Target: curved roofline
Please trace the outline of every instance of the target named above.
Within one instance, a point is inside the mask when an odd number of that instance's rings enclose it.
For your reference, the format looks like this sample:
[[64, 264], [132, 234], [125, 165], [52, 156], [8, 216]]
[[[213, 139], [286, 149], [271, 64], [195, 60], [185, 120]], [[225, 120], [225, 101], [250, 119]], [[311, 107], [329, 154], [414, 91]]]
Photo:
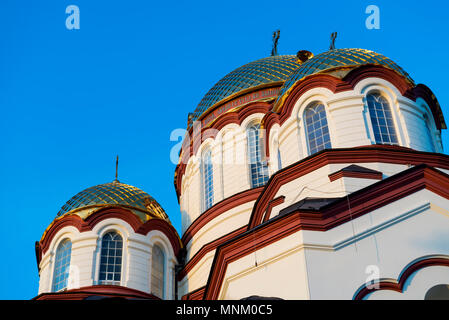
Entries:
[[154, 216], [168, 220], [169, 220], [168, 216], [160, 204], [152, 197], [141, 189], [115, 180], [112, 182], [96, 185], [85, 189], [79, 192], [68, 200], [62, 207], [58, 213], [56, 218], [66, 215], [67, 213], [74, 214], [83, 210], [98, 207], [116, 206], [138, 210], [138, 211], [150, 216]]
[[[260, 85], [253, 87], [247, 88], [237, 92], [225, 98], [224, 98], [213, 105], [211, 106], [199, 116], [196, 120], [196, 121], [200, 121], [204, 119], [206, 117], [214, 110], [223, 104], [224, 104], [230, 101], [238, 98], [246, 94], [268, 88], [277, 87], [281, 87], [284, 83], [286, 81], [275, 81], [277, 82], [273, 82]], [[264, 99], [258, 99], [260, 100], [250, 101], [253, 102], [258, 101]], [[193, 130], [190, 126], [189, 131]], [[233, 109], [229, 110], [230, 111]]]
[[192, 122], [200, 118], [204, 118], [204, 113], [211, 109], [215, 108], [218, 104], [223, 103], [225, 99], [232, 99], [231, 96], [234, 98], [247, 89], [251, 89], [265, 84], [278, 83], [282, 83], [300, 66], [295, 55], [280, 55], [264, 57], [247, 63], [235, 69], [228, 73], [217, 82], [208, 90], [199, 103], [193, 113], [192, 120], [189, 119], [187, 127], [191, 128]]
[[306, 75], [300, 79], [296, 80], [283, 94], [279, 96], [273, 106], [273, 112], [277, 112], [284, 103], [286, 99], [297, 85], [309, 77], [320, 74], [327, 74], [336, 71], [344, 69], [349, 69], [349, 73], [350, 72], [363, 66], [377, 66], [385, 68], [390, 70], [394, 72], [399, 76], [403, 78], [407, 83], [414, 87], [415, 85], [414, 81], [410, 78], [406, 77], [394, 69], [388, 66], [378, 63], [366, 63], [368, 64], [363, 64], [345, 65], [333, 67], [326, 69], [321, 70], [317, 72]]

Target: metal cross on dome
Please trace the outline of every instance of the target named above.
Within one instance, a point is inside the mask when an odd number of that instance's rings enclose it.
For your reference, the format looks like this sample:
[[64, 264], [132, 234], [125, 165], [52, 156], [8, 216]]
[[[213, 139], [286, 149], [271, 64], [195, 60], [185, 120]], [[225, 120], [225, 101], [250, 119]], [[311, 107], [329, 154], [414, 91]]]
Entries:
[[277, 50], [277, 46], [280, 35], [280, 30], [277, 30], [273, 32], [273, 37], [272, 35], [273, 41], [273, 46], [271, 54], [271, 56], [275, 56], [278, 55]]
[[116, 165], [115, 180], [113, 181], [118, 182], [119, 182], [118, 179], [118, 166], [119, 156], [117, 155], [116, 161]]
[[331, 42], [329, 50], [334, 50], [335, 48], [335, 41], [337, 36], [337, 32], [333, 32], [331, 35]]

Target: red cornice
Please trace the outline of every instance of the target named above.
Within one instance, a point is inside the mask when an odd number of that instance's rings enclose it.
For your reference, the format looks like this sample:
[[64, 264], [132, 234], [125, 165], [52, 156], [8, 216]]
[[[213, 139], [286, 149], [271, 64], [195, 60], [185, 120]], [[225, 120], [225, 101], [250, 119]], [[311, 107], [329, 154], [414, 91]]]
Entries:
[[184, 233], [181, 240], [184, 246], [187, 246], [188, 243], [198, 231], [208, 223], [223, 213], [231, 209], [243, 204], [256, 200], [263, 188], [262, 186], [257, 188], [251, 189], [238, 193], [223, 200], [217, 203], [210, 208], [202, 214], [195, 220], [191, 224], [188, 228]]
[[162, 219], [150, 219], [138, 228], [137, 233], [144, 235], [148, 234], [151, 230], [157, 230], [161, 232], [166, 235], [170, 242], [176, 256], [178, 255], [179, 251], [182, 247], [182, 244], [177, 232], [173, 226]]
[[449, 267], [449, 256], [444, 256], [434, 255], [432, 256], [426, 256], [418, 259], [413, 262], [406, 267], [401, 273], [398, 279], [381, 279], [377, 282], [371, 283], [369, 284], [371, 288], [367, 288], [367, 284], [363, 284], [356, 292], [353, 298], [355, 300], [361, 300], [369, 294], [381, 290], [391, 290], [402, 293], [404, 288], [404, 285], [408, 278], [415, 272], [421, 269], [432, 266], [442, 266]]
[[[235, 112], [229, 112], [222, 115], [209, 127], [203, 129], [203, 131], [212, 128], [219, 130], [229, 123], [235, 123], [240, 124], [245, 117], [256, 112], [263, 112], [265, 115], [262, 121], [262, 126], [266, 131], [266, 135], [264, 140], [266, 156], [269, 157], [269, 136], [272, 126], [277, 123], [281, 125], [290, 117], [295, 104], [302, 95], [309, 90], [320, 87], [328, 89], [334, 93], [353, 90], [357, 83], [364, 79], [373, 77], [383, 79], [389, 82], [395, 86], [403, 96], [415, 101], [419, 97], [423, 98], [429, 106], [434, 117], [436, 126], [440, 130], [446, 127], [441, 109], [435, 96], [427, 86], [420, 84], [414, 87], [407, 79], [392, 70], [382, 66], [368, 64], [359, 67], [352, 70], [342, 79], [326, 74], [322, 73], [310, 75], [303, 80], [297, 82], [283, 104], [279, 112], [269, 112], [271, 104], [258, 102], [251, 103]], [[185, 164], [193, 152], [194, 154], [202, 141], [197, 138], [198, 142], [196, 148], [190, 148], [189, 154], [184, 154], [180, 165], [175, 168], [175, 188], [179, 199], [182, 177], [185, 171]]]
[[297, 82], [289, 95], [283, 104], [282, 109], [275, 113], [267, 113], [262, 121], [263, 125], [266, 130], [265, 148], [267, 158], [269, 155], [269, 136], [271, 128], [276, 123], [281, 125], [290, 117], [294, 107], [299, 98], [305, 93], [311, 89], [320, 87], [328, 89], [334, 93], [353, 90], [357, 83], [367, 78], [378, 78], [386, 80], [395, 86], [403, 96], [414, 101], [419, 97], [423, 98], [429, 106], [433, 115], [436, 126], [439, 130], [446, 127], [441, 109], [435, 96], [429, 88], [423, 84], [419, 84], [415, 87], [403, 77], [394, 71], [385, 67], [376, 65], [363, 65], [351, 71], [342, 79], [326, 74], [316, 74], [308, 76], [302, 81]]
[[361, 147], [324, 150], [320, 152], [301, 160], [296, 163], [284, 168], [272, 175], [255, 203], [248, 227], [249, 230], [262, 222], [263, 215], [270, 201], [274, 198], [281, 186], [300, 177], [312, 172], [326, 165], [342, 163], [349, 163], [353, 164], [374, 162], [395, 164], [412, 165], [418, 165], [424, 163], [434, 167], [449, 169], [449, 156], [441, 154], [422, 152], [403, 147], [384, 145], [374, 145]]
[[285, 196], [281, 196], [269, 201], [266, 212], [264, 216], [263, 221], [264, 222], [268, 221], [271, 214], [272, 208], [283, 203], [285, 199]]
[[196, 154], [202, 142], [209, 138], [215, 139], [217, 132], [227, 125], [233, 123], [240, 125], [247, 117], [255, 113], [261, 113], [266, 114], [271, 109], [272, 105], [271, 103], [256, 101], [257, 102], [252, 102], [234, 111], [228, 111], [215, 120], [211, 125], [203, 128], [196, 133], [189, 132], [191, 138], [187, 143], [183, 143], [183, 156], [180, 163], [176, 166], [175, 173], [175, 187], [178, 198], [179, 199], [181, 188], [182, 176], [184, 175], [189, 158], [193, 155]]
[[294, 211], [284, 215], [275, 217], [265, 223], [250, 230], [223, 244], [217, 248], [208, 281], [204, 298], [208, 300], [216, 300], [222, 285], [228, 264], [300, 230], [326, 231], [390, 203], [423, 189], [427, 189], [449, 200], [449, 176], [440, 171], [425, 165], [421, 164], [351, 194], [346, 198], [338, 200], [331, 205], [324, 208], [321, 212], [313, 213]]
[[51, 242], [58, 231], [67, 226], [74, 226], [81, 232], [91, 231], [96, 224], [106, 219], [115, 218], [125, 221], [133, 228], [134, 232], [145, 235], [152, 230], [158, 230], [165, 234], [172, 245], [175, 255], [177, 255], [182, 245], [175, 229], [166, 221], [161, 219], [153, 218], [144, 223], [131, 211], [120, 207], [109, 207], [100, 210], [92, 214], [84, 220], [75, 214], [66, 216], [64, 216], [53, 223], [39, 243], [37, 252], [38, 256], [38, 265], [42, 256], [49, 248]]
[[382, 180], [382, 173], [380, 172], [376, 173], [360, 172], [353, 172], [341, 170], [338, 171], [328, 175], [329, 178], [331, 182], [344, 177], [356, 178], [365, 179]]
[[88, 286], [75, 289], [68, 290], [61, 292], [43, 293], [33, 298], [32, 300], [83, 300], [90, 296], [100, 296], [106, 298], [140, 299], [161, 300], [152, 294], [150, 294], [137, 290], [121, 286], [107, 285], [96, 285], [94, 286]]
[[231, 232], [217, 239], [202, 246], [200, 250], [191, 258], [180, 272], [178, 276], [178, 281], [181, 281], [194, 267], [198, 262], [202, 260], [207, 253], [216, 249], [220, 245], [233, 238], [241, 234], [246, 231], [247, 227], [246, 225]]
[[205, 289], [207, 287], [203, 286], [187, 294], [182, 297], [182, 300], [203, 300]]

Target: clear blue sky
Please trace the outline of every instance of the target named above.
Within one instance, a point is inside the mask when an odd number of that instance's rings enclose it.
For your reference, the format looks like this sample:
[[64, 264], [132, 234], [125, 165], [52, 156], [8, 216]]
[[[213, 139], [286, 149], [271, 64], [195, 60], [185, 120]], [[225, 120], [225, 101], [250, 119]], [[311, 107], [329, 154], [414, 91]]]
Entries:
[[[119, 180], [142, 189], [157, 199], [167, 212], [176, 228], [180, 231], [180, 214], [173, 183], [174, 164], [170, 163], [169, 152], [174, 143], [169, 140], [171, 130], [186, 127], [187, 113], [193, 111], [207, 90], [224, 75], [243, 64], [270, 55], [271, 33], [280, 28], [279, 54], [294, 54], [303, 48], [317, 54], [328, 49], [330, 32], [338, 31], [337, 48], [360, 47], [380, 52], [394, 60], [408, 72], [416, 82], [428, 85], [437, 96], [449, 124], [449, 94], [447, 79], [449, 6], [446, 1], [239, 1], [133, 1], [67, 0], [45, 1], [1, 0], [0, 5], [0, 173], [0, 229], [2, 237], [0, 244], [0, 299], [29, 299], [37, 294], [39, 280], [35, 258], [34, 245], [64, 203], [77, 192], [94, 185], [112, 181], [115, 173], [115, 155], [120, 154]], [[380, 9], [380, 30], [365, 29], [365, 7], [375, 3]], [[66, 30], [66, 7], [72, 3], [80, 8], [80, 30]], [[449, 148], [448, 134], [443, 132], [445, 151]]]

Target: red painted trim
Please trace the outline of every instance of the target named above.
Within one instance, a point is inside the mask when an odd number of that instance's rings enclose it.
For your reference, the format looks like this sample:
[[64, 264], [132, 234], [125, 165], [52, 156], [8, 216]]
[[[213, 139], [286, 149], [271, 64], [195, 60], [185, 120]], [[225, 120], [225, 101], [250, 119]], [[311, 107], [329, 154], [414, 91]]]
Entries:
[[174, 183], [178, 199], [180, 195], [182, 178], [185, 172], [188, 161], [191, 156], [197, 153], [199, 147], [206, 139], [210, 138], [215, 139], [217, 133], [225, 126], [232, 123], [235, 123], [239, 125], [249, 116], [255, 113], [261, 113], [266, 114], [271, 109], [272, 105], [271, 103], [263, 102], [258, 102], [257, 101], [245, 105], [244, 108], [240, 108], [235, 111], [229, 111], [225, 113], [218, 118], [209, 126], [202, 128], [197, 132], [189, 131], [190, 140], [185, 140], [182, 147], [183, 153], [180, 163], [176, 166]]
[[353, 172], [340, 170], [338, 171], [328, 175], [329, 178], [331, 182], [344, 177], [356, 178], [365, 179], [382, 180], [383, 176], [381, 172], [376, 173], [358, 172]]
[[221, 201], [214, 205], [198, 217], [188, 228], [184, 233], [182, 237], [182, 243], [186, 246], [196, 233], [209, 222], [216, 218], [223, 213], [240, 205], [256, 200], [264, 187], [257, 187], [259, 188], [250, 189], [236, 194]]
[[203, 300], [205, 289], [207, 287], [203, 286], [187, 294], [182, 297], [182, 300]]
[[423, 84], [419, 84], [413, 89], [412, 96], [414, 101], [420, 97], [428, 104], [430, 108], [435, 121], [436, 126], [438, 130], [447, 129], [447, 128], [441, 108], [438, 101], [435, 96], [433, 92], [427, 86]]
[[170, 242], [176, 256], [178, 255], [179, 251], [182, 247], [182, 243], [175, 229], [172, 225], [161, 219], [150, 219], [138, 228], [137, 233], [144, 235], [148, 234], [151, 230], [157, 230], [161, 232], [166, 235]]
[[268, 221], [271, 214], [272, 208], [283, 203], [285, 200], [285, 196], [281, 196], [269, 201], [266, 212], [264, 216], [263, 221], [264, 222]]
[[300, 230], [326, 231], [342, 224], [409, 195], [423, 189], [427, 189], [449, 200], [449, 175], [423, 164], [404, 171], [351, 194], [344, 198], [335, 202], [330, 206], [326, 206], [322, 212], [314, 213], [295, 211], [282, 216], [278, 216], [259, 226], [231, 240], [217, 248], [206, 288], [205, 299], [210, 300], [217, 300], [220, 291], [228, 264], [254, 252]]
[[246, 231], [247, 227], [246, 225], [242, 227], [217, 239], [202, 246], [200, 250], [191, 258], [180, 272], [178, 276], [178, 281], [180, 281], [193, 269], [195, 265], [203, 259], [205, 255], [211, 251], [215, 250], [218, 246], [235, 237], [241, 234]]
[[77, 289], [73, 289], [60, 292], [43, 293], [33, 298], [32, 300], [82, 300], [90, 296], [100, 296], [110, 298], [138, 299], [162, 300], [154, 295], [137, 290], [121, 286], [107, 285], [96, 285], [83, 287]]
[[[65, 227], [70, 226], [76, 227], [80, 232], [85, 230], [87, 225], [79, 216], [75, 215], [69, 215], [54, 221], [50, 228], [46, 231], [45, 235], [39, 243], [40, 252], [41, 258], [43, 254], [45, 254], [49, 247], [51, 242], [58, 231]], [[40, 260], [39, 258], [39, 264]]]
[[106, 219], [116, 218], [125, 221], [133, 228], [134, 232], [136, 232], [142, 223], [141, 219], [131, 211], [123, 208], [117, 207], [111, 207], [107, 208], [101, 209], [89, 215], [84, 221], [86, 225], [85, 230], [82, 231], [92, 230], [96, 224]]
[[370, 146], [324, 150], [284, 168], [272, 175], [261, 193], [254, 206], [248, 227], [248, 229], [254, 228], [258, 224], [262, 223], [263, 215], [270, 201], [275, 197], [281, 186], [298, 178], [314, 171], [326, 165], [341, 163], [349, 163], [353, 164], [374, 162], [409, 165], [418, 165], [424, 163], [434, 167], [449, 169], [449, 155], [415, 151], [409, 148], [386, 145], [373, 145]]
[[120, 207], [107, 207], [109, 208], [104, 208], [92, 214], [84, 220], [75, 214], [64, 216], [55, 221], [50, 227], [43, 238], [39, 243], [40, 253], [38, 264], [40, 263], [40, 259], [46, 252], [49, 248], [51, 242], [58, 231], [67, 226], [74, 226], [81, 232], [91, 231], [95, 226], [98, 223], [106, 219], [115, 218], [125, 221], [132, 227], [135, 232], [145, 235], [152, 230], [158, 230], [165, 234], [170, 241], [176, 256], [182, 246], [182, 245], [175, 229], [166, 221], [161, 219], [153, 218], [144, 223], [131, 211]]
[[[369, 64], [358, 67], [352, 70], [342, 79], [326, 74], [314, 74], [307, 77], [303, 80], [296, 83], [280, 109], [279, 113], [269, 112], [269, 108], [270, 104], [266, 103], [263, 107], [260, 102], [253, 103], [259, 107], [252, 109], [250, 104], [242, 108], [237, 111], [238, 115], [231, 113], [226, 113], [219, 117], [209, 128], [213, 128], [219, 130], [229, 123], [236, 123], [241, 124], [242, 118], [247, 116], [255, 112], [262, 112], [266, 114], [262, 121], [262, 127], [266, 129], [265, 141], [264, 139], [266, 156], [269, 157], [269, 136], [272, 126], [277, 123], [281, 125], [290, 117], [295, 104], [302, 95], [311, 89], [319, 87], [326, 88], [335, 93], [352, 90], [361, 80], [374, 77], [386, 80], [395, 86], [403, 96], [415, 101], [419, 97], [423, 98], [429, 106], [432, 112], [436, 125], [439, 130], [446, 127], [441, 109], [435, 96], [429, 88], [423, 84], [419, 84], [415, 87], [402, 76], [391, 69], [382, 66]], [[184, 156], [181, 163], [175, 170], [175, 188], [179, 199], [181, 182], [185, 169], [182, 164], [187, 162], [192, 153], [195, 153], [201, 142], [199, 142], [195, 149], [191, 149], [190, 154]]]
[[[381, 279], [375, 283], [379, 288], [368, 288], [366, 284], [362, 285], [356, 292], [353, 299], [356, 300], [361, 300], [365, 298], [368, 294], [381, 290], [391, 290], [396, 291], [402, 293], [404, 289], [404, 285], [408, 278], [415, 272], [421, 269], [432, 266], [442, 266], [449, 267], [449, 256], [427, 256], [416, 260], [407, 266], [401, 273], [398, 279]], [[370, 286], [374, 286], [374, 283], [371, 283]]]
[[281, 125], [290, 117], [294, 107], [299, 98], [305, 93], [311, 89], [319, 87], [326, 88], [335, 93], [351, 90], [362, 80], [373, 77], [383, 79], [394, 85], [400, 92], [405, 97], [415, 101], [419, 97], [423, 98], [429, 106], [435, 121], [436, 126], [439, 130], [446, 128], [441, 108], [435, 96], [429, 88], [423, 84], [419, 84], [415, 87], [404, 78], [392, 70], [381, 66], [373, 65], [363, 65], [351, 71], [342, 79], [326, 74], [316, 74], [309, 76], [302, 81], [297, 82], [294, 86], [291, 92], [285, 101], [279, 113], [267, 113], [262, 122], [266, 132], [265, 147], [267, 158], [269, 155], [269, 137], [271, 128], [276, 123]]

